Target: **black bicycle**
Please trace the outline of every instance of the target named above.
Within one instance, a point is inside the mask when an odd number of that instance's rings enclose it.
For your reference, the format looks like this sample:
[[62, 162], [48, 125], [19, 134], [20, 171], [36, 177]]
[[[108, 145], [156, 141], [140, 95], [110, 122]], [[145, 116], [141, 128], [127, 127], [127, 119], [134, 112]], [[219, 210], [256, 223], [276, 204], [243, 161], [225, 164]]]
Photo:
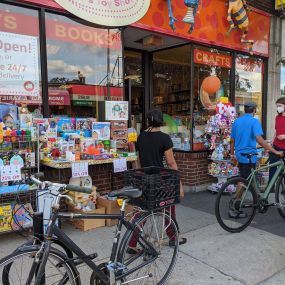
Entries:
[[[165, 284], [172, 272], [177, 258], [179, 235], [176, 221], [166, 209], [155, 211], [138, 211], [130, 222], [125, 218], [125, 207], [129, 199], [139, 198], [142, 194], [140, 190], [128, 187], [110, 193], [109, 197], [123, 198], [120, 214], [86, 214], [60, 213], [59, 208], [61, 199], [71, 199], [65, 192], [67, 190], [79, 192], [90, 193], [90, 188], [47, 182], [42, 182], [33, 176], [32, 179], [41, 189], [56, 188], [58, 193], [55, 203], [52, 208], [52, 212], [46, 234], [41, 242], [21, 246], [10, 255], [0, 260], [0, 267], [2, 275], [2, 285], [9, 285], [25, 284], [46, 285], [56, 284], [60, 285], [67, 284], [77, 285], [81, 284], [80, 274], [75, 266], [80, 263], [84, 263], [92, 270], [90, 285], [101, 284]], [[87, 255], [58, 227], [56, 221], [60, 219], [117, 219], [118, 221], [109, 262], [96, 265], [92, 260], [97, 254]], [[65, 251], [59, 250], [53, 246], [55, 240], [59, 240], [72, 254], [68, 256]], [[130, 254], [129, 245], [136, 244], [136, 250]], [[123, 226], [127, 228], [121, 240], [121, 234]]]

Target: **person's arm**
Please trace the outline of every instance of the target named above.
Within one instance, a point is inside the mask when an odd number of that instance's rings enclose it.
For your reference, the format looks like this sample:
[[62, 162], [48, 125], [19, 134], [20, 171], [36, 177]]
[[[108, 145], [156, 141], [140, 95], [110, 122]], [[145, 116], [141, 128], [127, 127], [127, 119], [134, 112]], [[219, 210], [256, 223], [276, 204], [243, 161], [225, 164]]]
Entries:
[[283, 152], [278, 151], [276, 150], [269, 144], [264, 140], [262, 136], [256, 136], [256, 139], [259, 144], [260, 145], [265, 149], [277, 155], [278, 156], [283, 156]]
[[[174, 157], [173, 150], [171, 147], [170, 149], [169, 149], [164, 152], [166, 160], [167, 166], [172, 169], [177, 170], [178, 170], [177, 164]], [[182, 182], [180, 179], [180, 198], [184, 198], [184, 192]]]

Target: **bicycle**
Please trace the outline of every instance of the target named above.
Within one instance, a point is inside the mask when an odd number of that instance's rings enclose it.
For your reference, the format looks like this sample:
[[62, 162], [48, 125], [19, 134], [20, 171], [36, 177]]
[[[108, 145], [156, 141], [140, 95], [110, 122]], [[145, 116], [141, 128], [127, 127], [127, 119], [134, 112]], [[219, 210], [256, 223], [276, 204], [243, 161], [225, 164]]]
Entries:
[[[240, 177], [234, 177], [229, 179], [221, 188], [218, 193], [215, 204], [215, 212], [216, 218], [221, 227], [228, 232], [235, 233], [243, 231], [252, 221], [258, 208], [259, 213], [266, 213], [269, 207], [273, 206], [277, 207], [280, 215], [285, 219], [285, 201], [284, 197], [285, 192], [284, 179], [284, 157], [278, 162], [260, 167], [256, 169], [252, 168], [250, 174], [247, 179]], [[277, 167], [276, 171], [273, 177], [266, 187], [264, 191], [261, 191], [257, 181], [257, 173], [271, 168], [273, 167]], [[254, 153], [242, 153], [247, 158], [252, 166], [252, 158], [258, 154]], [[272, 190], [275, 190], [275, 202], [269, 202], [268, 199]]]
[[[126, 203], [131, 199], [139, 198], [143, 191], [129, 187], [109, 193], [109, 197], [119, 197], [123, 199], [120, 214], [85, 214], [63, 213], [59, 211], [60, 200], [64, 198], [71, 200], [65, 193], [66, 189], [78, 192], [90, 193], [91, 189], [71, 185], [43, 182], [32, 176], [32, 180], [42, 188], [47, 188], [56, 185], [58, 193], [51, 215], [46, 235], [40, 244], [29, 245], [25, 244], [8, 256], [0, 260], [0, 266], [2, 273], [2, 285], [33, 284], [37, 285], [64, 284], [81, 285], [81, 281], [74, 260], [79, 260], [93, 270], [90, 279], [90, 285], [101, 284], [129, 284], [135, 282], [141, 284], [165, 284], [172, 272], [177, 258], [179, 237], [177, 223], [166, 210], [152, 211], [143, 211], [138, 219], [129, 222], [125, 216]], [[117, 219], [118, 221], [109, 262], [96, 265], [90, 256], [85, 254], [56, 224], [57, 219]], [[54, 237], [61, 241], [76, 257], [70, 257], [59, 250], [52, 247]], [[129, 241], [135, 236], [138, 247], [138, 253], [128, 255]], [[120, 239], [123, 225], [126, 229], [124, 236]], [[168, 235], [171, 228], [172, 236]]]

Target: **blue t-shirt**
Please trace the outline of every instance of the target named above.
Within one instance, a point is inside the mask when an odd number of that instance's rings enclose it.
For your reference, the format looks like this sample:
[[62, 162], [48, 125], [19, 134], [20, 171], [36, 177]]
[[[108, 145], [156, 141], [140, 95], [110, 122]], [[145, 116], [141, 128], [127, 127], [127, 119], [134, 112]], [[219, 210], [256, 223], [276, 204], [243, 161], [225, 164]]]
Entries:
[[[241, 153], [257, 153], [256, 145], [257, 145], [256, 137], [263, 135], [263, 131], [259, 120], [253, 117], [252, 114], [246, 114], [236, 120], [235, 121], [232, 128], [231, 137], [235, 142], [235, 152], [238, 162], [243, 163], [250, 163], [247, 157], [241, 155]], [[252, 157], [252, 162], [256, 164], [256, 156]]]

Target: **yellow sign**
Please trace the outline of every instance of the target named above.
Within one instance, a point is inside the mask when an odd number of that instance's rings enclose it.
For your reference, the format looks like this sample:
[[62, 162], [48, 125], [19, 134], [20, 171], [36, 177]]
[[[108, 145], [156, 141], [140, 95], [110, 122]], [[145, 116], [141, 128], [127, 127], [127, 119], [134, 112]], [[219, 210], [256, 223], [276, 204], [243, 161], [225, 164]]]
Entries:
[[275, 9], [278, 10], [285, 8], [285, 0], [275, 0]]
[[145, 15], [149, 8], [150, 4], [150, 0], [71, 0], [55, 0], [58, 4], [71, 13], [75, 15], [84, 20], [100, 25], [114, 27], [124, 26], [129, 25], [141, 19]]

